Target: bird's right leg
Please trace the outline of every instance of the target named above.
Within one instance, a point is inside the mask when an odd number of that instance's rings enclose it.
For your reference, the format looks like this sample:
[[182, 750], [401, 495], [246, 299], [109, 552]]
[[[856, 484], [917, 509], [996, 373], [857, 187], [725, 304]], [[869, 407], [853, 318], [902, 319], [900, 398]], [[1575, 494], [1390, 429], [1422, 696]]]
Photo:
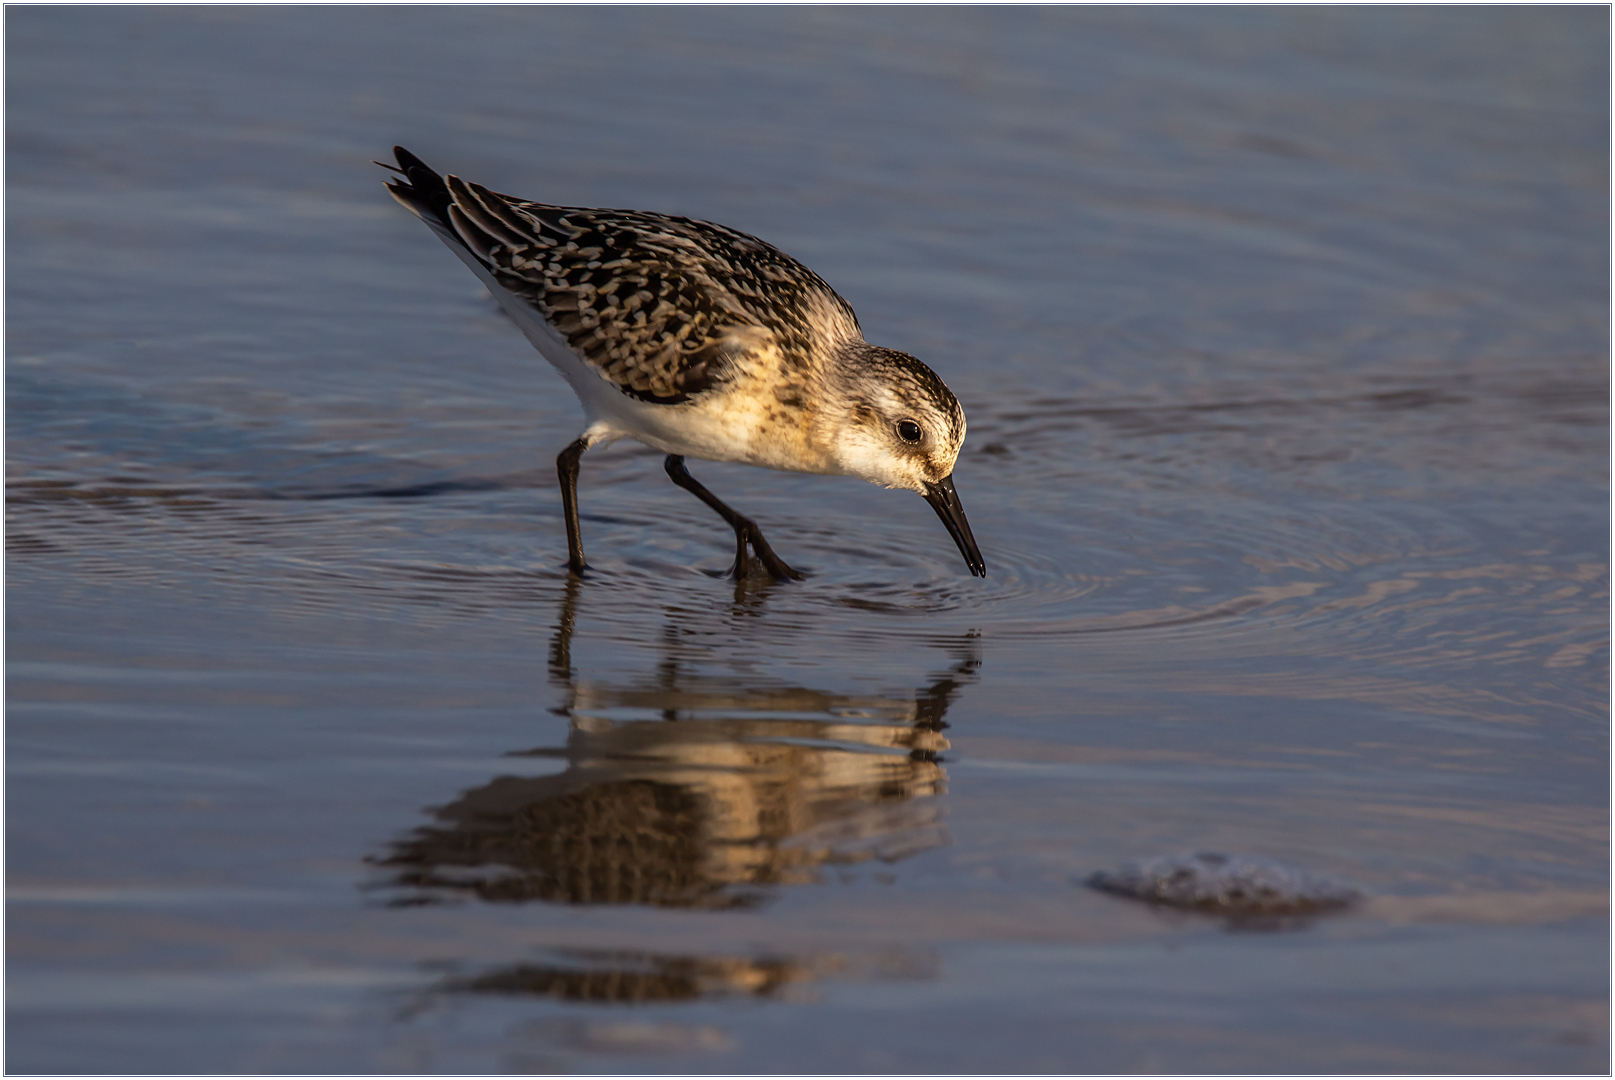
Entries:
[[681, 455], [668, 455], [664, 462], [666, 471], [675, 484], [694, 494], [727, 521], [736, 532], [737, 551], [736, 560], [729, 574], [737, 580], [745, 577], [748, 560], [748, 543], [775, 581], [802, 580], [802, 575], [783, 562], [773, 551], [754, 522], [730, 508], [690, 475]]
[[583, 553], [577, 505], [577, 481], [579, 474], [581, 457], [590, 447], [591, 441], [586, 433], [568, 446], [557, 458], [557, 467], [560, 481], [569, 555], [569, 569], [572, 574], [581, 575], [587, 568]]

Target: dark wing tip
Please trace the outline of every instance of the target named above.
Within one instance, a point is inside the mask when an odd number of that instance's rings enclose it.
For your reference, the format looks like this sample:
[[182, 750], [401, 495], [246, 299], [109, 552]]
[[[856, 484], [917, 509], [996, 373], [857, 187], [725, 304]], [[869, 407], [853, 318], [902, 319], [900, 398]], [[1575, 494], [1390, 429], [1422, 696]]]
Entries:
[[399, 171], [406, 173], [413, 167], [417, 167], [429, 173], [433, 172], [422, 160], [403, 147], [394, 145], [393, 152], [399, 166]]
[[408, 150], [400, 146], [394, 146], [393, 151], [398, 164], [397, 168], [376, 162], [404, 176], [409, 183], [393, 182], [387, 185], [393, 192], [431, 214], [446, 227], [453, 229], [448, 210], [453, 200], [443, 178]]

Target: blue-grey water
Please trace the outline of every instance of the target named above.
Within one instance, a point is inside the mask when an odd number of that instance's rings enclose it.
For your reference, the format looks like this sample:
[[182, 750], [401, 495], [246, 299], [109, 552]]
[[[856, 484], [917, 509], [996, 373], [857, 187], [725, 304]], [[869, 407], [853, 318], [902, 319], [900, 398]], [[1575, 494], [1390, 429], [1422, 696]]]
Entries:
[[[1608, 10], [1602, 7], [1278, 8], [491, 8], [13, 7], [7, 10], [7, 1069], [13, 1072], [1607, 1072], [1608, 1058]], [[579, 430], [577, 403], [462, 265], [383, 191], [380, 159], [399, 142], [441, 169], [530, 199], [683, 213], [756, 233], [810, 265], [854, 305], [870, 340], [926, 359], [963, 400], [971, 431], [954, 476], [990, 569], [977, 581], [921, 499], [845, 480], [691, 462], [695, 475], [762, 526], [805, 583], [726, 582], [729, 531], [628, 443], [585, 458], [581, 502], [593, 574], [569, 583], [553, 457]], [[1253, 927], [1084, 888], [1087, 876], [1145, 858], [1223, 851], [1353, 883], [1368, 899], [1342, 913]]]

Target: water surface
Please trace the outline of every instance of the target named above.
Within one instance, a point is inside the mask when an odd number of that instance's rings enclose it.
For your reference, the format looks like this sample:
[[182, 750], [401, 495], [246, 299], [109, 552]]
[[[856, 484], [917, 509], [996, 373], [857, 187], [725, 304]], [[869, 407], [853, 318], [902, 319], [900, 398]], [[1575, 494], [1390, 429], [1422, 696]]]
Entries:
[[[19, 8], [8, 11], [8, 1069], [25, 1072], [1608, 1071], [1607, 12], [1600, 8], [1236, 9], [113, 8]], [[695, 476], [762, 525], [805, 583], [726, 582], [731, 537], [644, 449], [621, 444], [584, 459], [583, 526], [595, 574], [569, 581], [552, 458], [578, 431], [576, 402], [459, 263], [384, 193], [374, 164], [397, 141], [440, 168], [528, 198], [689, 214], [757, 233], [811, 265], [855, 306], [869, 339], [925, 358], [962, 398], [971, 428], [955, 477], [991, 575], [977, 581], [921, 500], [853, 482], [691, 462]], [[1366, 902], [1266, 933], [1083, 888], [1092, 872], [1183, 851], [1229, 851], [1356, 883]]]

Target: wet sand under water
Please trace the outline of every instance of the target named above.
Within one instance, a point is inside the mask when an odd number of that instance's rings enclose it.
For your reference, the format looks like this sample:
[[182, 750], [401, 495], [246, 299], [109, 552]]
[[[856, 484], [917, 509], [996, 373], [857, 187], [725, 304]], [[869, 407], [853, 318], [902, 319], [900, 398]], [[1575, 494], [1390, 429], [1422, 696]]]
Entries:
[[[8, 12], [8, 1070], [15, 1072], [1340, 1072], [1606, 1072], [1608, 1067], [1607, 12], [1602, 9], [22, 9]], [[387, 199], [371, 164], [400, 141], [441, 169], [534, 198], [685, 213], [755, 232], [805, 261], [850, 299], [871, 340], [919, 354], [960, 394], [971, 431], [954, 477], [990, 570], [977, 581], [920, 499], [855, 483], [691, 462], [695, 476], [762, 525], [805, 583], [727, 582], [728, 530], [662, 474], [658, 454], [622, 445], [585, 458], [581, 503], [593, 575], [569, 580], [552, 459], [579, 426], [572, 398], [441, 244]], [[1199, 851], [1236, 853], [1352, 883], [1366, 898], [1344, 910], [1265, 926], [1143, 904], [1082, 883], [1132, 860]]]

